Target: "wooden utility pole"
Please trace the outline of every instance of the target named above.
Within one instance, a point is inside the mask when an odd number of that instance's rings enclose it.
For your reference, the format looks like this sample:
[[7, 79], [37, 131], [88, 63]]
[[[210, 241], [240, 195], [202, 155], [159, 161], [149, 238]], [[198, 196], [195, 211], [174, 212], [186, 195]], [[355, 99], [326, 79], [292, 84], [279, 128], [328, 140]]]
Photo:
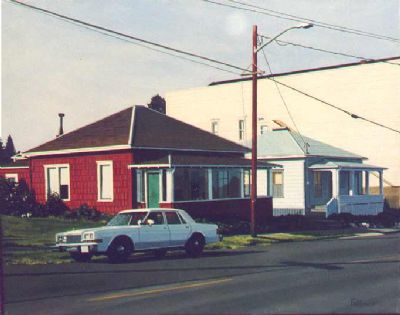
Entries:
[[257, 25], [253, 25], [252, 42], [252, 150], [251, 173], [251, 201], [250, 226], [251, 234], [254, 238], [256, 235], [256, 225], [255, 218], [257, 199], [257, 75], [258, 71], [257, 62]]

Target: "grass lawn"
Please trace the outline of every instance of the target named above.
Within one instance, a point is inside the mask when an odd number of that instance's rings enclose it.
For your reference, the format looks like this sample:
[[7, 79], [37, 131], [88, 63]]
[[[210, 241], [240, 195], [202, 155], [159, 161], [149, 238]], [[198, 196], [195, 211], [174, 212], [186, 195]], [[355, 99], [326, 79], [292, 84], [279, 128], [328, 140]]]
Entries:
[[3, 256], [6, 264], [30, 264], [59, 263], [70, 262], [71, 260], [68, 253], [52, 252], [48, 247], [55, 244], [55, 234], [59, 232], [75, 229], [88, 228], [104, 225], [104, 222], [97, 222], [82, 220], [68, 220], [60, 218], [23, 218], [0, 215], [3, 232]]
[[[51, 217], [47, 218], [23, 218], [8, 216], [0, 216], [3, 230], [3, 250], [4, 260], [6, 264], [26, 264], [69, 263], [73, 261], [66, 252], [54, 252], [50, 250], [49, 246], [54, 245], [56, 233], [74, 229], [88, 228], [100, 226], [105, 224], [105, 222], [97, 222], [82, 220], [69, 220]], [[300, 241], [335, 238], [345, 236], [354, 235], [354, 231], [346, 231], [329, 230], [325, 231], [298, 232], [292, 233], [276, 233], [260, 234], [254, 238], [248, 235], [225, 236], [222, 242], [207, 245], [206, 249], [212, 250], [223, 249], [235, 249], [243, 247], [259, 245], [269, 245], [277, 242]]]

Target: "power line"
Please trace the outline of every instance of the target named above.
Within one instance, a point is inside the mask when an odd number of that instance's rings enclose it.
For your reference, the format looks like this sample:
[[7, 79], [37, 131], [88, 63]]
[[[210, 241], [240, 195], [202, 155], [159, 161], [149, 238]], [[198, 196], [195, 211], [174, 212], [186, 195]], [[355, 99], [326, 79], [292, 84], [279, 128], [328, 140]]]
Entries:
[[297, 19], [300, 21], [304, 21], [311, 22], [319, 26], [324, 27], [329, 27], [342, 30], [348, 31], [348, 32], [360, 35], [367, 35], [383, 39], [395, 41], [400, 41], [400, 39], [396, 38], [365, 31], [353, 28], [322, 22], [313, 19], [305, 18], [274, 10], [246, 3], [236, 0], [225, 0], [227, 1], [241, 5], [260, 9], [266, 11]]
[[78, 25], [95, 30], [100, 30], [104, 35], [104, 33], [116, 35], [119, 38], [125, 38], [149, 45], [184, 55], [192, 57], [197, 58], [210, 62], [222, 65], [226, 67], [235, 69], [247, 73], [252, 73], [249, 70], [224, 62], [218, 60], [193, 53], [161, 44], [137, 37], [133, 36], [110, 29], [97, 25], [63, 15], [52, 11], [41, 8], [31, 5], [26, 4], [15, 0], [8, 0], [9, 2], [29, 8], [52, 16], [60, 18], [63, 20], [72, 22]]
[[311, 95], [305, 92], [286, 84], [271, 78], [272, 77], [266, 77], [266, 78], [275, 82], [285, 87], [303, 95], [320, 102], [335, 109], [344, 113], [356, 119], [360, 119], [373, 124], [392, 131], [400, 134], [400, 131], [372, 120], [366, 118], [359, 115], [346, 110], [340, 107], [323, 100], [317, 97]]
[[[275, 79], [271, 77], [273, 82], [274, 82], [279, 95], [285, 108], [298, 134], [299, 134], [301, 139], [304, 144], [304, 152], [307, 153], [308, 148], [308, 144], [305, 140], [300, 132], [298, 127], [294, 119], [293, 115], [292, 115], [280, 89], [278, 84]], [[273, 75], [271, 67], [266, 55], [264, 49], [261, 50], [264, 57], [264, 59], [269, 69], [271, 75]]]
[[382, 35], [376, 34], [354, 29], [321, 22], [311, 19], [304, 18], [284, 13], [253, 5], [233, 0], [226, 0], [241, 6], [219, 2], [211, 0], [201, 0], [201, 1], [225, 7], [262, 14], [282, 19], [300, 22], [312, 22], [316, 26], [337, 31], [378, 39], [385, 40], [393, 42], [400, 43], [400, 39]]
[[[275, 41], [278, 45], [283, 46], [291, 45], [292, 46], [300, 47], [313, 50], [332, 54], [346, 57], [355, 58], [361, 60], [369, 61], [374, 59], [349, 54], [340, 52], [337, 52], [320, 48], [317, 48], [312, 46], [308, 46], [297, 43], [280, 40], [275, 40]], [[400, 66], [400, 64], [396, 63], [388, 62], [390, 61], [383, 60], [381, 62], [393, 65]], [[272, 37], [262, 35], [258, 35], [261, 37], [267, 39], [271, 39]]]

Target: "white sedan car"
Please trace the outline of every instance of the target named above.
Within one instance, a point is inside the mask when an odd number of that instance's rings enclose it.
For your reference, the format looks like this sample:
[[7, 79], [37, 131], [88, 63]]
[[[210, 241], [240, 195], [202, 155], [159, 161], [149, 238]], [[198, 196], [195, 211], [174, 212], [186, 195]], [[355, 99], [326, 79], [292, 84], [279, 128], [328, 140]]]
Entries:
[[166, 251], [172, 249], [180, 249], [184, 248], [189, 255], [193, 256], [197, 256], [201, 254], [205, 245], [211, 243], [220, 241], [223, 238], [217, 233], [218, 225], [210, 224], [196, 223], [185, 210], [173, 209], [133, 209], [119, 212], [116, 216], [111, 219], [107, 225], [103, 227], [79, 230], [75, 230], [56, 234], [56, 248], [61, 251], [68, 251], [73, 259], [77, 261], [89, 261], [93, 255], [107, 255], [111, 262], [119, 262], [127, 260], [133, 251], [145, 251], [150, 250], [155, 251], [156, 255], [161, 256], [165, 255]]

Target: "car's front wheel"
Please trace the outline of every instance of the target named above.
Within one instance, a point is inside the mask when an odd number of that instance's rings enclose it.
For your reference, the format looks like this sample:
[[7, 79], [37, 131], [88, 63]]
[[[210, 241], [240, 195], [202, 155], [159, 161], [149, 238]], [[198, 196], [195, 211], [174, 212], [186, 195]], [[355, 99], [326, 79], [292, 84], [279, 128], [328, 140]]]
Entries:
[[125, 262], [129, 257], [132, 253], [134, 248], [132, 242], [129, 238], [125, 237], [119, 237], [121, 238], [116, 238], [111, 244], [108, 249], [107, 254], [109, 260], [113, 263], [121, 262]]
[[186, 253], [190, 256], [192, 257], [196, 257], [200, 255], [201, 254], [203, 250], [205, 245], [205, 241], [203, 236], [199, 234], [195, 234], [191, 236], [191, 237], [187, 242], [185, 246]]
[[71, 258], [78, 262], [86, 262], [90, 261], [93, 255], [89, 253], [74, 252], [70, 252], [70, 254]]

